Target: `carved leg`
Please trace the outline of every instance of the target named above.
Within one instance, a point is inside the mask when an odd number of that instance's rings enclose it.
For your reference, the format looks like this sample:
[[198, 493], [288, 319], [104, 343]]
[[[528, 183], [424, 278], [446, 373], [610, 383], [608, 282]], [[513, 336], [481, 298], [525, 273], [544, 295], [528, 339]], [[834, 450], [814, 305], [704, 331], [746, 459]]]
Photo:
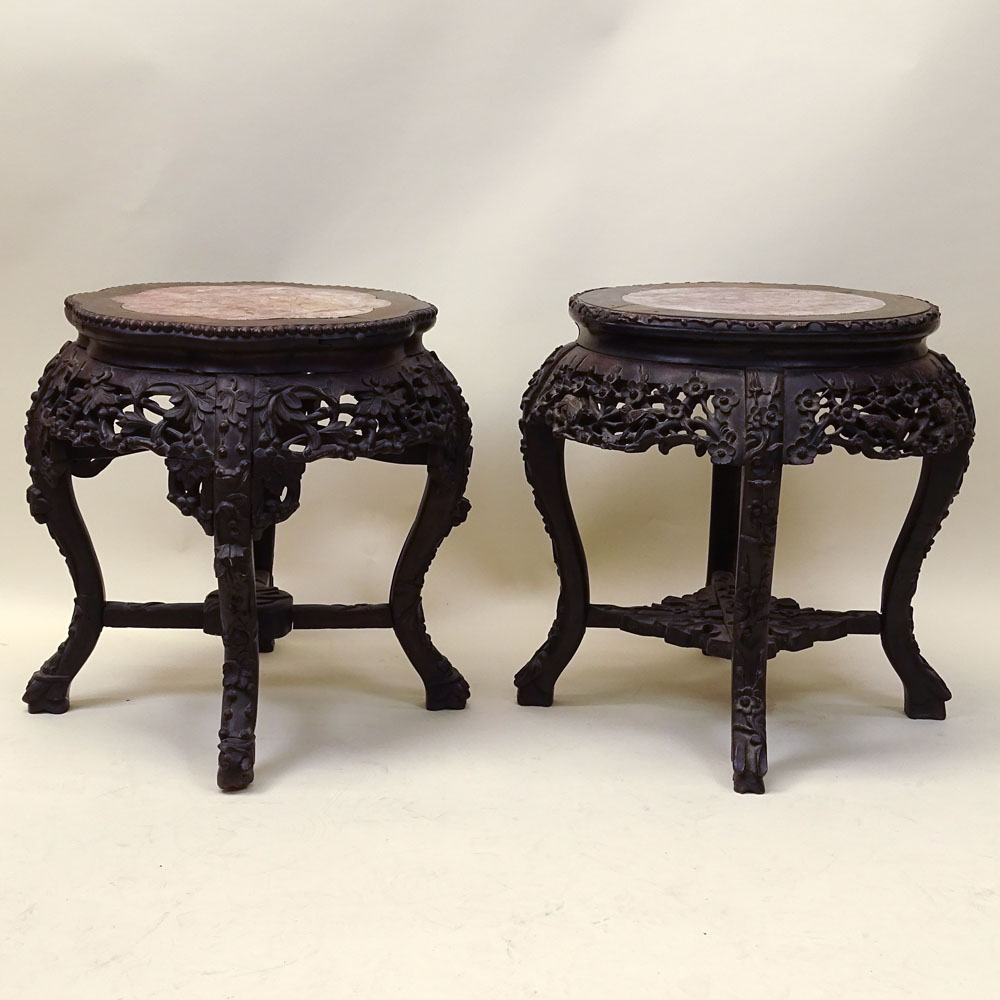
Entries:
[[[273, 587], [273, 565], [275, 545], [275, 527], [273, 523], [253, 544], [255, 576], [258, 587]], [[273, 652], [275, 645], [275, 637], [261, 630], [258, 637], [258, 648], [261, 653]]]
[[70, 684], [93, 650], [101, 632], [105, 597], [101, 570], [88, 532], [76, 503], [69, 467], [64, 455], [55, 462], [53, 450], [62, 447], [55, 443], [46, 456], [45, 468], [52, 474], [48, 477], [42, 473], [41, 446], [31, 440], [32, 430], [29, 422], [29, 455], [32, 484], [27, 491], [31, 512], [38, 522], [44, 524], [67, 562], [75, 589], [74, 608], [67, 638], [29, 681], [23, 699], [31, 713], [61, 714], [69, 709], [68, 691]]
[[709, 547], [706, 583], [711, 585], [714, 572], [735, 573], [739, 530], [741, 469], [737, 466], [712, 464], [712, 484]]
[[526, 476], [533, 490], [536, 505], [552, 540], [553, 554], [560, 580], [560, 588], [555, 619], [546, 640], [525, 666], [515, 676], [518, 703], [522, 705], [550, 706], [553, 702], [555, 682], [579, 646], [585, 632], [589, 605], [589, 580], [585, 554], [570, 503], [565, 475], [563, 439], [554, 437], [545, 424], [527, 421], [522, 426], [522, 447]]
[[735, 791], [763, 793], [767, 762], [765, 719], [766, 711], [766, 676], [770, 601], [781, 475], [781, 451], [780, 420], [783, 377], [772, 373], [748, 373], [746, 446], [740, 502], [739, 536], [733, 602], [732, 641], [732, 758]]
[[744, 479], [733, 615], [732, 698], [732, 757], [735, 791], [763, 793], [763, 777], [767, 770], [766, 733], [765, 729], [768, 622], [781, 467], [777, 464], [769, 476], [761, 477], [746, 475]]
[[440, 545], [451, 529], [464, 521], [471, 506], [464, 497], [471, 461], [471, 426], [464, 403], [459, 396], [455, 401], [457, 409], [457, 427], [455, 437], [445, 448], [433, 447], [430, 451], [426, 485], [418, 512], [399, 556], [391, 584], [389, 602], [394, 631], [405, 653], [425, 685], [427, 710], [464, 709], [470, 694], [469, 684], [434, 645], [426, 629], [421, 594], [427, 571]]
[[920, 478], [914, 498], [889, 560], [884, 577], [882, 595], [881, 641], [887, 656], [903, 683], [905, 714], [911, 718], [945, 719], [945, 702], [952, 696], [944, 682], [923, 657], [914, 636], [912, 600], [916, 590], [921, 565], [960, 487], [969, 459], [967, 446], [947, 454], [923, 458]]
[[241, 790], [253, 781], [259, 665], [254, 555], [250, 493], [251, 468], [247, 409], [250, 394], [235, 376], [223, 376], [218, 381], [216, 411], [218, 434], [214, 480], [214, 522], [215, 570], [219, 586], [220, 616], [224, 649], [222, 717], [220, 731], [218, 785], [224, 790]]

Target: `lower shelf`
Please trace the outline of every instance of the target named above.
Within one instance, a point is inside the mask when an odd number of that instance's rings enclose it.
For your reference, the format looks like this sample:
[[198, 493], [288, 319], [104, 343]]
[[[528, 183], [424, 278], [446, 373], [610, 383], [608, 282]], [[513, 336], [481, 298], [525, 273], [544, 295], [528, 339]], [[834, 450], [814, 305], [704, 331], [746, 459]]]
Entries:
[[[591, 604], [587, 623], [588, 627], [617, 628], [635, 634], [657, 636], [674, 645], [700, 649], [708, 655], [730, 659], [732, 654], [733, 576], [727, 573], [715, 573], [711, 584], [691, 594], [679, 597], [670, 596], [651, 606], [629, 607]], [[834, 640], [850, 634], [879, 634], [882, 616], [876, 611], [832, 611], [801, 607], [796, 601], [786, 598], [772, 598], [769, 611], [768, 658], [774, 657], [779, 651], [795, 651], [808, 648], [818, 641]]]

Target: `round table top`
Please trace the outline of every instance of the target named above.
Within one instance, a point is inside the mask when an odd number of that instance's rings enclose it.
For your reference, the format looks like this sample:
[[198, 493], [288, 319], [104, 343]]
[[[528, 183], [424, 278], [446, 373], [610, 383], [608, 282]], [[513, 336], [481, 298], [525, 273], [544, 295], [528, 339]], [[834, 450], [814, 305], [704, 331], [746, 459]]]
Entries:
[[379, 346], [397, 343], [434, 325], [436, 307], [404, 293], [348, 286], [255, 282], [228, 282], [224, 283], [160, 283], [119, 286], [69, 296], [65, 303], [67, 317], [81, 332], [96, 339], [119, 343], [128, 340], [133, 347], [140, 340], [151, 352], [158, 347], [196, 349], [198, 344], [215, 348], [266, 350], [292, 350], [301, 344], [326, 347]]
[[827, 351], [849, 358], [852, 352], [862, 356], [878, 349], [909, 345], [911, 355], [940, 321], [939, 309], [928, 301], [908, 296], [819, 285], [711, 282], [636, 285], [598, 288], [578, 293], [570, 298], [570, 313], [582, 329], [581, 341], [600, 341], [601, 348], [630, 341], [646, 341], [649, 351], [711, 359], [713, 350], [721, 357], [759, 355], [808, 363], [815, 354]]

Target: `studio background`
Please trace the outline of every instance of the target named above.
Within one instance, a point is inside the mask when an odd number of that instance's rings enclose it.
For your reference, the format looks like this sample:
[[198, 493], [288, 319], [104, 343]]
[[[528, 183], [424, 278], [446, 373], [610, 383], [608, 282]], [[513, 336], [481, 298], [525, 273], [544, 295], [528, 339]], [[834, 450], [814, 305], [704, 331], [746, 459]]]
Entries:
[[[1000, 84], [995, 57], [1000, 11], [990, 0], [549, 3], [253, 2], [7, 0], [0, 12], [1, 253], [4, 353], [1, 512], [5, 529], [0, 744], [5, 805], [0, 823], [0, 997], [270, 997], [323, 990], [339, 997], [792, 997], [981, 995], [1000, 970], [989, 930], [998, 920], [996, 674], [990, 636], [996, 601], [996, 294]], [[734, 796], [728, 762], [728, 664], [646, 638], [592, 631], [562, 678], [552, 710], [517, 708], [511, 678], [546, 636], [558, 587], [548, 543], [521, 472], [517, 427], [519, 394], [550, 349], [576, 336], [565, 306], [571, 292], [599, 285], [693, 280], [821, 283], [917, 295], [940, 305], [944, 321], [931, 340], [969, 379], [979, 419], [970, 475], [924, 567], [916, 604], [917, 639], [954, 693], [944, 724], [906, 720], [899, 683], [874, 637], [855, 636], [771, 661], [768, 795]], [[263, 662], [256, 781], [247, 793], [225, 797], [213, 787], [222, 644], [190, 632], [107, 631], [74, 685], [74, 708], [64, 717], [29, 717], [19, 699], [27, 678], [65, 636], [73, 591], [60, 555], [24, 505], [23, 414], [43, 365], [73, 333], [61, 315], [64, 295], [119, 283], [169, 281], [275, 280], [371, 286], [410, 292], [440, 307], [427, 341], [461, 382], [475, 422], [470, 520], [448, 538], [431, 569], [424, 598], [430, 632], [474, 688], [466, 713], [423, 713], [421, 685], [389, 632], [293, 633]], [[570, 484], [598, 602], [645, 603], [698, 588], [704, 571], [710, 464], [687, 451], [629, 456], [568, 447]], [[916, 484], [919, 461], [875, 462], [836, 453], [784, 475], [774, 592], [822, 607], [877, 607], [883, 568]], [[421, 469], [325, 461], [306, 470], [301, 510], [278, 529], [277, 581], [300, 601], [381, 601], [422, 489]], [[139, 454], [76, 486], [114, 600], [197, 600], [214, 587], [210, 539], [165, 501], [166, 473], [158, 457]]]

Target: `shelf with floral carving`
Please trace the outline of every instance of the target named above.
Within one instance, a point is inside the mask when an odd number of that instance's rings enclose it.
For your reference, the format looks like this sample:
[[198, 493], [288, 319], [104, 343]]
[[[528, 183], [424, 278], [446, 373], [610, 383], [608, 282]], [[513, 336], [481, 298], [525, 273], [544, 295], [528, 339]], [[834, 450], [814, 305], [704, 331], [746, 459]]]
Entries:
[[[732, 573], [716, 571], [710, 584], [689, 595], [667, 597], [653, 605], [630, 607], [602, 604], [591, 604], [588, 616], [587, 627], [614, 628], [640, 635], [657, 636], [674, 645], [687, 648], [699, 648], [707, 655], [729, 659], [733, 650], [734, 598], [734, 578]], [[830, 641], [852, 634], [880, 634], [880, 614], [876, 611], [836, 611], [802, 607], [793, 599], [772, 597], [767, 614], [768, 626], [767, 656], [772, 659], [780, 651], [798, 651], [806, 649], [821, 641]]]

